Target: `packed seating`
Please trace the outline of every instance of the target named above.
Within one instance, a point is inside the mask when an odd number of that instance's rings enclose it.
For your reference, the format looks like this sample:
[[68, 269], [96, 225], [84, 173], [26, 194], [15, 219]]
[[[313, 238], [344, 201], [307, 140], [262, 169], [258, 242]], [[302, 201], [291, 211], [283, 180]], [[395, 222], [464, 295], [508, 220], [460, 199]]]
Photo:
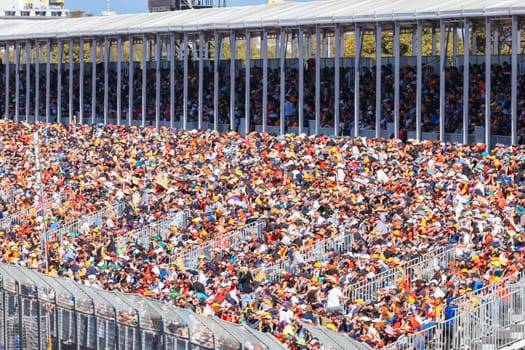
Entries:
[[[306, 349], [316, 348], [317, 341], [301, 326], [302, 322], [344, 332], [377, 348], [447, 317], [447, 305], [456, 300], [466, 303], [468, 292], [515, 277], [525, 267], [525, 146], [498, 146], [491, 150], [480, 144], [469, 146], [435, 142], [403, 142], [397, 139], [332, 138], [324, 136], [249, 134], [245, 138], [234, 132], [220, 134], [212, 131], [176, 131], [167, 128], [46, 124], [0, 120], [0, 164], [2, 171], [2, 218], [26, 210], [26, 218], [4, 227], [0, 237], [1, 261], [25, 266], [101, 289], [136, 293], [192, 310], [205, 316], [215, 316], [271, 333], [291, 348]], [[444, 245], [456, 248], [456, 258], [443, 266], [437, 263], [432, 277], [409, 276], [378, 290], [376, 299], [345, 299], [346, 290], [360, 281], [369, 280], [392, 268], [403, 268], [403, 263]], [[261, 220], [265, 222], [262, 234], [244, 235], [238, 244], [205, 251], [190, 268], [181, 257], [184, 253]], [[151, 242], [129, 240], [129, 233], [177, 212], [190, 212], [187, 225], [173, 225], [169, 233], [152, 237]], [[351, 232], [353, 240], [348, 249], [329, 249], [321, 260], [305, 259], [303, 253], [322, 239], [336, 239]], [[52, 228], [68, 227], [68, 222], [123, 202], [125, 207], [119, 214], [108, 211], [105, 218], [58, 237]], [[35, 131], [39, 133], [41, 152], [44, 211], [40, 199], [39, 176], [35, 163]], [[287, 258], [291, 266], [271, 278], [266, 274], [277, 260]]]
[[[492, 66], [492, 89], [493, 94], [491, 128], [494, 135], [510, 135], [510, 64], [504, 63]], [[463, 112], [463, 69], [451, 66], [446, 69], [446, 133], [457, 133], [462, 131]], [[422, 132], [439, 132], [439, 75], [431, 65], [424, 65], [422, 81]], [[416, 130], [416, 68], [408, 65], [400, 69], [400, 128], [407, 131]], [[484, 126], [485, 111], [484, 86], [485, 64], [470, 64], [470, 75], [469, 131], [473, 134], [475, 126]], [[360, 84], [360, 129], [371, 129], [375, 128], [375, 67], [369, 68], [365, 66], [361, 69]], [[342, 67], [341, 71], [340, 102], [340, 128], [342, 134], [349, 135], [353, 127], [354, 103], [353, 68]], [[334, 118], [334, 68], [322, 68], [321, 73], [321, 104], [320, 127], [333, 128]], [[382, 66], [381, 89], [381, 127], [386, 129], [388, 123], [394, 121], [394, 69], [391, 64]], [[287, 128], [298, 126], [298, 70], [287, 67], [286, 77], [284, 113]], [[128, 70], [123, 70], [121, 99], [122, 103], [121, 120], [125, 120], [129, 113], [129, 92], [133, 92], [133, 120], [142, 121], [142, 79], [135, 79], [133, 86], [129, 86]], [[263, 122], [262, 68], [252, 66], [250, 113], [252, 130]], [[268, 125], [278, 126], [280, 122], [280, 69], [268, 69]], [[314, 67], [307, 65], [305, 70], [304, 109], [304, 125], [308, 127], [308, 121], [314, 119], [315, 103], [315, 80]], [[229, 70], [220, 74], [219, 89], [219, 124], [230, 124], [230, 83]], [[198, 117], [198, 61], [190, 65], [188, 81], [188, 120], [195, 122]], [[213, 113], [214, 91], [212, 70], [205, 67], [203, 74], [204, 89], [203, 121], [212, 123], [214, 119]], [[154, 125], [155, 119], [156, 80], [155, 69], [147, 70], [145, 118], [147, 125]], [[169, 70], [161, 69], [160, 121], [170, 121], [170, 99]], [[109, 86], [108, 101], [109, 120], [117, 122], [117, 72], [110, 69], [108, 77]], [[236, 71], [236, 106], [234, 119], [244, 118], [244, 81], [245, 69]], [[175, 85], [175, 122], [183, 119], [183, 73], [178, 66]], [[92, 74], [90, 65], [85, 69], [84, 84], [84, 116], [90, 120], [93, 113], [91, 101]], [[95, 116], [102, 117], [104, 113], [104, 70], [102, 64], [97, 68], [96, 93], [98, 97]], [[518, 135], [521, 143], [525, 143], [525, 91], [518, 91]], [[52, 69], [50, 81], [50, 110], [53, 122], [57, 114], [57, 71]], [[62, 72], [61, 114], [66, 116], [69, 112], [69, 72]], [[73, 112], [78, 113], [79, 105], [79, 70], [75, 69], [74, 74]], [[45, 115], [45, 73], [41, 69], [39, 115]], [[10, 88], [11, 104], [10, 117], [15, 114], [15, 77], [11, 74]], [[25, 116], [26, 84], [20, 84], [20, 115]], [[34, 97], [35, 71], [31, 69], [30, 76], [32, 102]], [[5, 91], [0, 87], [0, 110], [4, 111]], [[135, 68], [133, 77], [142, 77], [142, 68]], [[525, 75], [519, 75], [518, 86], [525, 85]], [[29, 115], [35, 115], [35, 105], [29, 106]], [[21, 81], [25, 80], [25, 70], [20, 72]], [[6, 80], [2, 73], [0, 81]]]

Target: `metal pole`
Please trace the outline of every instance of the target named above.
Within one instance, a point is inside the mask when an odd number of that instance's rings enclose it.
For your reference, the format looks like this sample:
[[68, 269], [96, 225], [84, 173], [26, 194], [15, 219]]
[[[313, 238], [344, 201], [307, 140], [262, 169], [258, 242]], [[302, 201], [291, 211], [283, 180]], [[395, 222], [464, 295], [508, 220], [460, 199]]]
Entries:
[[222, 46], [221, 43], [222, 39], [220, 38], [219, 34], [216, 30], [214, 33], [214, 110], [213, 114], [214, 118], [213, 124], [214, 122], [213, 130], [218, 131], [219, 115], [219, 62], [221, 55], [220, 51]]
[[161, 85], [160, 87], [161, 81], [161, 74], [160, 70], [161, 56], [161, 38], [158, 32], [155, 37], [155, 92], [156, 96], [155, 99], [155, 126], [158, 130], [160, 127], [160, 117], [161, 95]]
[[43, 350], [42, 343], [42, 333], [41, 316], [40, 303], [39, 294], [39, 290], [38, 286], [35, 286], [36, 301], [37, 307], [36, 313], [37, 315], [37, 330], [38, 336], [37, 334], [38, 344], [38, 348], [39, 350]]
[[233, 30], [230, 34], [230, 50], [231, 54], [230, 61], [230, 129], [233, 130], [235, 129], [234, 125], [235, 121], [235, 92], [236, 58], [236, 38], [235, 33]]
[[143, 348], [143, 339], [141, 331], [141, 327], [140, 320], [141, 322], [139, 310], [135, 309], [137, 320], [137, 329], [139, 341], [138, 344], [138, 350], [142, 350]]
[[50, 90], [51, 76], [51, 57], [52, 45], [51, 40], [48, 39], [46, 42], [46, 97], [46, 108], [45, 106], [46, 122], [49, 123], [50, 121], [50, 96], [51, 88]]
[[108, 115], [109, 93], [109, 51], [111, 46], [108, 37], [105, 37], [104, 40], [104, 113], [103, 111], [104, 117], [104, 125], [108, 125]]
[[297, 105], [298, 113], [298, 133], [301, 134], [304, 132], [304, 31], [303, 27], [299, 27], [298, 32], [299, 53], [298, 64], [298, 73], [299, 77], [298, 88], [298, 107]]
[[26, 93], [25, 106], [25, 120], [28, 121], [29, 119], [30, 107], [31, 101], [30, 96], [31, 98], [30, 89], [31, 91], [30, 62], [30, 45], [29, 41], [25, 41], [25, 51], [26, 77], [26, 88], [25, 95]]
[[70, 38], [68, 45], [68, 62], [69, 72], [68, 95], [69, 104], [68, 108], [69, 116], [68, 114], [69, 125], [71, 125], [74, 111], [73, 110], [73, 85], [74, 81], [73, 70], [73, 51], [74, 41]]
[[4, 59], [6, 72], [5, 73], [5, 119], [9, 118], [10, 110], [9, 112], [10, 104], [10, 98], [9, 94], [10, 88], [10, 53], [9, 55], [10, 50], [10, 46], [9, 42], [6, 42], [5, 45]]
[[[41, 152], [41, 141], [38, 130], [33, 133], [35, 154], [36, 171], [38, 188], [39, 188], [39, 194], [40, 210], [42, 221], [42, 230], [41, 234], [42, 240], [44, 244], [45, 264], [45, 271], [47, 275], [49, 269], [48, 266], [49, 257], [48, 252], [48, 245], [46, 231], [46, 223], [45, 198], [44, 187], [43, 182], [43, 178]], [[38, 215], [38, 209], [37, 212]]]
[[341, 28], [337, 25], [335, 29], [335, 41], [334, 43], [335, 47], [334, 58], [334, 135], [339, 135], [340, 111], [340, 69], [341, 47]]
[[15, 43], [15, 99], [16, 97], [15, 106], [15, 121], [18, 122], [19, 120], [19, 100], [20, 78], [20, 45], [18, 39]]
[[7, 317], [7, 303], [6, 292], [4, 288], [4, 282], [3, 275], [1, 280], [2, 298], [2, 314], [4, 322], [2, 322], [3, 324], [3, 343], [7, 348], [8, 340], [8, 336]]
[[91, 112], [91, 124], [95, 124], [96, 111], [97, 107], [96, 98], [97, 86], [96, 73], [97, 67], [96, 69], [97, 61], [97, 41], [94, 37], [91, 43], [91, 50], [92, 72], [92, 84], [91, 89], [92, 87], [91, 104], [92, 105]]
[[246, 41], [246, 49], [245, 72], [245, 135], [248, 135], [250, 131], [250, 118], [251, 120], [250, 112], [250, 108], [251, 88], [250, 84], [251, 84], [250, 78], [251, 70], [251, 34], [249, 30], [246, 30], [245, 43]]
[[78, 123], [81, 124], [83, 123], [84, 113], [84, 76], [85, 72], [84, 51], [84, 38], [81, 37], [79, 44], [79, 70], [80, 68], [79, 77], [79, 108]]
[[189, 70], [188, 63], [188, 34], [184, 32], [183, 39], [183, 71], [184, 69], [183, 76], [183, 112], [182, 129], [187, 131], [188, 111], [188, 68]]
[[204, 49], [205, 45], [204, 40], [204, 33], [200, 31], [199, 36], [198, 58], [199, 63], [198, 78], [198, 118], [197, 129], [202, 131], [203, 127], [203, 119], [204, 89], [203, 83], [204, 75]]
[[281, 27], [279, 36], [280, 48], [280, 102], [280, 130], [279, 134], [284, 136], [285, 130], [285, 122], [286, 124], [285, 117], [284, 109], [285, 103], [285, 92], [286, 72], [285, 61], [287, 48], [286, 47], [286, 33], [283, 27]]
[[470, 89], [469, 91], [470, 83], [469, 81], [470, 77], [469, 67], [470, 57], [470, 47], [469, 43], [470, 39], [470, 21], [467, 17], [464, 20], [464, 28], [463, 45], [464, 49], [463, 60], [463, 120], [463, 139], [462, 137], [463, 144], [468, 144], [469, 132], [469, 99]]
[[445, 87], [446, 83], [445, 79], [446, 61], [447, 56], [446, 35], [446, 28], [445, 23], [441, 18], [440, 23], [440, 77], [439, 94], [440, 98], [439, 103], [439, 110], [440, 118], [439, 133], [439, 138], [441, 142], [445, 142], [445, 129], [446, 117], [445, 94]]
[[422, 99], [422, 25], [421, 21], [417, 21], [416, 32], [417, 32], [416, 39], [417, 53], [416, 66], [416, 75], [417, 73], [416, 82], [416, 140], [421, 140], [421, 115], [422, 111], [421, 107]]
[[174, 124], [175, 108], [175, 59], [174, 55], [175, 47], [174, 33], [170, 31], [169, 36], [168, 53], [168, 57], [170, 68], [170, 104], [169, 108], [170, 116], [170, 128], [173, 128]]
[[117, 309], [113, 308], [114, 314], [115, 332], [115, 347], [116, 349], [120, 349], [120, 344], [119, 346], [120, 341], [119, 336], [119, 329], [118, 316]]
[[20, 285], [18, 281], [15, 281], [16, 292], [17, 296], [18, 306], [18, 320], [19, 342], [19, 349], [22, 350], [24, 349], [24, 338], [23, 331], [24, 327], [23, 326], [23, 307], [22, 296], [20, 290]]
[[400, 32], [401, 30], [399, 22], [395, 22], [394, 27], [394, 138], [398, 138], [399, 134], [400, 124], [400, 104], [399, 106], [400, 98], [400, 88], [399, 84], [400, 80]]
[[130, 34], [129, 38], [129, 42], [128, 75], [128, 84], [129, 88], [128, 95], [128, 111], [127, 122], [130, 127], [133, 121], [134, 113], [134, 69], [135, 51], [134, 38]]
[[141, 126], [144, 127], [146, 122], [146, 96], [147, 74], [148, 65], [147, 58], [147, 53], [148, 41], [146, 35], [143, 35], [142, 40], [142, 92], [141, 109], [142, 117]]
[[267, 118], [268, 116], [268, 84], [267, 80], [268, 76], [268, 32], [266, 28], [264, 28], [262, 34], [261, 53], [263, 61], [263, 75], [262, 80], [263, 88], [263, 92], [262, 109], [263, 107], [262, 116], [263, 120], [262, 131], [266, 133], [268, 120]]
[[381, 135], [381, 90], [382, 86], [381, 81], [381, 54], [382, 30], [381, 25], [378, 21], [376, 24], [375, 32], [376, 56], [376, 77], [375, 110], [375, 135], [378, 139]]
[[518, 71], [518, 61], [517, 57], [521, 38], [521, 32], [518, 28], [518, 18], [515, 14], [512, 18], [512, 42], [511, 65], [511, 144], [514, 145], [517, 143], [517, 116], [518, 118], [517, 102], [518, 84], [517, 86], [518, 81], [517, 77]]
[[319, 25], [316, 25], [316, 48], [315, 59], [316, 63], [315, 68], [315, 135], [319, 135], [320, 129], [320, 119], [321, 109], [320, 103], [321, 95], [320, 86], [321, 64], [321, 53], [320, 55], [321, 47], [321, 40], [320, 29]]
[[491, 104], [491, 55], [491, 25], [490, 18], [486, 16], [485, 23], [485, 87], [485, 143], [488, 150], [491, 146]]
[[40, 45], [38, 39], [35, 43], [36, 58], [35, 65], [35, 117], [35, 122], [39, 121], [40, 113], [39, 109], [40, 101], [40, 64], [41, 58], [40, 51]]
[[354, 137], [358, 137], [359, 135], [360, 104], [360, 67], [361, 45], [361, 39], [362, 41], [361, 32], [361, 28], [357, 25], [355, 25], [354, 33], [355, 41], [355, 46], [354, 69]]
[[[122, 103], [122, 70], [123, 52], [123, 48], [122, 37], [119, 36], [117, 39], [117, 98], [116, 121], [117, 125], [121, 125]], [[131, 89], [131, 87], [128, 88]]]

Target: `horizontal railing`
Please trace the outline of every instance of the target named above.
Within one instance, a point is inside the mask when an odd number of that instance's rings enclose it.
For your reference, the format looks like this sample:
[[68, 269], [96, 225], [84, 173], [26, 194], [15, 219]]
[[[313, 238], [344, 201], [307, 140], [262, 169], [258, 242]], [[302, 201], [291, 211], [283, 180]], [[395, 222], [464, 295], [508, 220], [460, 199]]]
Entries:
[[153, 240], [157, 237], [161, 240], [166, 240], [171, 232], [173, 227], [177, 227], [179, 228], [187, 226], [190, 213], [189, 211], [181, 211], [175, 213], [169, 214], [166, 218], [152, 222], [139, 229], [130, 231], [119, 239], [120, 242], [132, 240], [141, 245], [146, 249], [149, 249]]
[[228, 248], [234, 248], [238, 247], [249, 237], [262, 238], [264, 229], [266, 225], [266, 220], [258, 220], [214, 238], [201, 245], [186, 249], [178, 254], [176, 258], [181, 260], [186, 268], [195, 268], [198, 263], [198, 257], [202, 255], [209, 258], [213, 250], [217, 249], [217, 250], [222, 251]]
[[343, 293], [351, 301], [358, 299], [362, 299], [366, 302], [375, 301], [379, 290], [395, 285], [399, 279], [407, 280], [409, 276], [413, 280], [420, 278], [428, 278], [432, 276], [436, 269], [446, 267], [449, 262], [455, 261], [456, 257], [456, 247], [440, 247], [421, 256], [405, 262], [396, 267], [387, 270], [378, 274], [372, 278], [363, 280], [345, 287]]
[[56, 240], [61, 242], [63, 238], [69, 234], [81, 234], [82, 228], [86, 225], [95, 226], [99, 226], [103, 224], [104, 220], [111, 216], [115, 216], [117, 219], [122, 217], [125, 207], [125, 203], [121, 202], [114, 204], [110, 205], [98, 211], [88, 215], [84, 215], [77, 220], [68, 222], [55, 228], [49, 228], [48, 235], [52, 237], [54, 236]]

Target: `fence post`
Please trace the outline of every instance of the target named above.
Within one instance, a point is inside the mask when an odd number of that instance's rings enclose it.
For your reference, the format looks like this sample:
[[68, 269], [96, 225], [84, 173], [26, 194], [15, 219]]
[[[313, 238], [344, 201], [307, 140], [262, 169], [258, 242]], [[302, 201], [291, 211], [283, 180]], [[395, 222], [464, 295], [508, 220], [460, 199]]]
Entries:
[[143, 349], [142, 343], [143, 339], [141, 330], [140, 321], [140, 315], [138, 310], [136, 309], [135, 309], [137, 320], [137, 327], [139, 344], [137, 345], [139, 346], [138, 349], [141, 350]]
[[38, 345], [38, 350], [42, 350], [42, 336], [41, 317], [40, 303], [39, 296], [39, 291], [38, 286], [35, 286], [36, 297], [37, 315], [37, 329], [38, 337], [37, 335]]
[[0, 283], [2, 284], [0, 286], [2, 290], [2, 297], [3, 317], [3, 344], [6, 349], [8, 346], [8, 341], [7, 330], [8, 332], [7, 325], [7, 314], [6, 303], [7, 305], [6, 298], [6, 291], [5, 291], [3, 283], [4, 282], [3, 277], [3, 275]]
[[56, 292], [55, 291], [54, 303], [55, 323], [56, 334], [57, 346], [58, 350], [61, 350], [61, 343], [60, 338], [61, 340], [61, 335], [59, 319], [59, 312], [58, 308]]
[[[22, 350], [24, 349], [23, 342], [23, 314], [22, 297], [20, 291], [20, 285], [18, 281], [15, 282], [16, 288], [17, 297], [18, 305], [18, 328], [19, 332], [18, 333], [19, 349]], [[16, 345], [16, 337], [15, 339], [15, 347]]]
[[74, 329], [75, 339], [76, 349], [79, 350], [80, 350], [80, 345], [78, 337], [79, 333], [78, 326], [78, 319], [76, 303], [76, 297], [74, 296], [72, 296], [73, 300], [73, 307], [74, 325]]
[[117, 309], [115, 308], [113, 309], [114, 313], [115, 331], [115, 347], [117, 350], [120, 349], [119, 344], [119, 329], [118, 318]]

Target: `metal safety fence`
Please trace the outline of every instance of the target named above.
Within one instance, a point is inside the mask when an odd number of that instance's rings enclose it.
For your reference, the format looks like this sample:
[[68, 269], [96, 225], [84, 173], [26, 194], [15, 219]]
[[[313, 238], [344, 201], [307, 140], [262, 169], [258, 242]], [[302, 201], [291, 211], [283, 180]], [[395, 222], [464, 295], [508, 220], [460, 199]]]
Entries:
[[[261, 270], [263, 270], [267, 280], [273, 281], [277, 280], [282, 272], [290, 272], [294, 273], [298, 272], [300, 268], [299, 264], [302, 262], [306, 263], [317, 262], [323, 263], [331, 256], [327, 253], [332, 250], [338, 252], [345, 252], [349, 250], [354, 240], [354, 234], [350, 232], [344, 231], [333, 237], [326, 238], [310, 246], [299, 249], [267, 266], [260, 267], [253, 273], [257, 274]], [[293, 256], [298, 253], [300, 257]]]
[[474, 350], [496, 350], [525, 339], [525, 283], [521, 281], [517, 283], [502, 284], [491, 293], [481, 296], [478, 302], [474, 304], [470, 303], [458, 306], [453, 304], [447, 306], [456, 308], [454, 316], [442, 321], [423, 324], [423, 330], [418, 332], [400, 337], [396, 342], [382, 348], [386, 350], [461, 350], [465, 349]]
[[47, 233], [47, 237], [54, 237], [56, 240], [61, 242], [66, 235], [70, 234], [79, 235], [85, 227], [94, 226], [101, 226], [105, 220], [113, 216], [117, 219], [121, 218], [125, 209], [126, 203], [120, 202], [108, 206], [96, 212], [83, 216], [77, 220], [68, 222], [61, 224], [51, 225]]
[[190, 310], [177, 308], [167, 303], [137, 295], [106, 291], [81, 284], [72, 280], [46, 276], [35, 271], [12, 265], [0, 264], [0, 349], [9, 350], [110, 350], [203, 350], [220, 349], [224, 350], [263, 349], [286, 349], [278, 341], [242, 325], [235, 325], [216, 318], [201, 317]]
[[[41, 205], [36, 207], [32, 206], [22, 210], [15, 213], [12, 213], [1, 219], [0, 220], [0, 230], [5, 231], [9, 231], [13, 226], [20, 225], [32, 219], [35, 219], [37, 216], [41, 216], [42, 207]], [[44, 204], [44, 211], [48, 211], [52, 206], [51, 202], [46, 201]]]
[[192, 269], [196, 267], [198, 263], [198, 257], [202, 255], [209, 258], [214, 250], [222, 251], [228, 249], [239, 247], [247, 238], [251, 237], [262, 238], [264, 229], [266, 226], [266, 220], [258, 220], [253, 222], [222, 235], [217, 236], [201, 245], [189, 248], [179, 252], [175, 258], [179, 260], [184, 266], [184, 267]]
[[125, 244], [131, 241], [142, 246], [146, 249], [150, 249], [152, 242], [156, 240], [157, 238], [161, 240], [166, 240], [172, 231], [173, 227], [177, 227], [179, 228], [188, 226], [188, 219], [190, 216], [190, 211], [178, 211], [180, 212], [169, 213], [166, 218], [154, 221], [138, 229], [130, 231], [119, 239], [119, 244]]
[[434, 273], [436, 269], [446, 268], [449, 263], [456, 260], [456, 247], [440, 247], [416, 258], [403, 262], [397, 266], [389, 269], [376, 275], [372, 278], [363, 280], [345, 287], [343, 291], [344, 295], [351, 301], [361, 299], [366, 302], [375, 301], [379, 290], [393, 286], [397, 284], [399, 279], [407, 280], [410, 276], [410, 280], [430, 278]]

